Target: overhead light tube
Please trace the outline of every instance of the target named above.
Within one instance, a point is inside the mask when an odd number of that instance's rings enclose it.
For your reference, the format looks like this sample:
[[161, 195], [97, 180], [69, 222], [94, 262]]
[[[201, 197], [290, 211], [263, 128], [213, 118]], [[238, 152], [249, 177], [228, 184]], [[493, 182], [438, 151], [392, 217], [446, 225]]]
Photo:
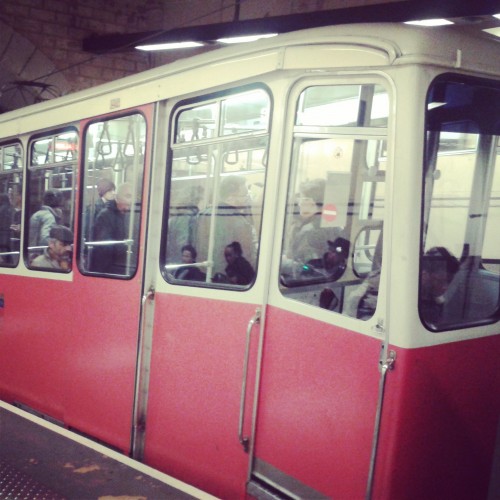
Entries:
[[145, 51], [152, 51], [171, 50], [198, 47], [203, 46], [203, 43], [191, 41], [187, 41], [183, 42], [174, 42], [160, 43], [144, 45], [139, 45], [134, 48]]
[[266, 38], [277, 36], [277, 33], [269, 33], [271, 34], [250, 35], [234, 37], [217, 39], [216, 41], [220, 43], [229, 44], [244, 43], [256, 41], [256, 40]]
[[422, 20], [408, 21], [403, 24], [406, 24], [431, 27], [447, 25], [454, 24], [453, 22], [446, 19], [425, 19], [427, 20]]

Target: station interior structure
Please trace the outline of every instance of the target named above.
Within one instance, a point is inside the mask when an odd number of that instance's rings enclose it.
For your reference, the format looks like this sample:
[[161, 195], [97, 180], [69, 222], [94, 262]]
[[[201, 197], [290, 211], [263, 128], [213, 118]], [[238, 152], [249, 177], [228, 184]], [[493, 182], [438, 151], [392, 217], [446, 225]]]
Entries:
[[[427, 19], [442, 18], [466, 25], [471, 31], [489, 29], [493, 34], [500, 29], [500, 20], [493, 17], [498, 9], [494, 2], [483, 0], [468, 2], [421, 0], [154, 0], [135, 0], [102, 2], [98, 0], [1, 0], [0, 5], [0, 113], [88, 88], [176, 60], [221, 47], [220, 39], [245, 35], [285, 32], [319, 26], [360, 22], [402, 22]], [[135, 46], [163, 42], [175, 42], [188, 40], [200, 42], [196, 47], [156, 51], [137, 50]]]

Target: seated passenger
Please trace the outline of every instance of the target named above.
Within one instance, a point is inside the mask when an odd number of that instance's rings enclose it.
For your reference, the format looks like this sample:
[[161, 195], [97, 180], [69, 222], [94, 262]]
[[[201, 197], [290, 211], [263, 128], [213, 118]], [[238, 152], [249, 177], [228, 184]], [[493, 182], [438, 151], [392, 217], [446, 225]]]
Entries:
[[181, 250], [182, 250], [181, 257], [182, 263], [187, 265], [179, 267], [175, 272], [174, 277], [179, 280], [200, 281], [205, 281], [206, 276], [198, 267], [188, 264], [194, 264], [196, 261], [197, 253], [194, 247], [190, 245], [184, 245]]
[[[255, 230], [251, 218], [249, 194], [244, 177], [232, 175], [222, 178], [220, 186], [220, 201], [216, 207], [208, 207], [198, 213], [196, 233], [196, 245], [200, 261], [214, 261], [211, 273], [213, 275], [222, 273], [226, 264], [224, 260], [224, 246], [227, 241], [238, 241], [245, 252], [250, 262], [255, 263], [257, 246]], [[208, 255], [211, 238], [213, 242], [212, 255]], [[213, 234], [211, 234], [212, 224], [211, 217], [215, 217], [213, 228]]]
[[312, 262], [318, 263], [324, 255], [325, 250], [328, 246], [328, 241], [335, 241], [341, 232], [342, 228], [322, 228], [322, 218], [323, 202], [326, 183], [324, 179], [315, 179], [302, 184], [300, 188], [300, 196], [298, 204], [299, 216], [293, 223], [287, 235], [287, 244], [282, 260], [281, 272], [284, 279], [300, 279], [310, 274], [311, 270], [308, 264]]
[[420, 286], [419, 307], [423, 320], [427, 323], [435, 325], [439, 323], [441, 319], [446, 298], [445, 293], [459, 268], [459, 262], [445, 247], [433, 247], [426, 252], [422, 259], [420, 281]]
[[255, 271], [249, 262], [244, 258], [241, 246], [239, 242], [235, 241], [225, 247], [224, 256], [228, 265], [226, 266], [225, 270], [228, 282], [232, 284], [241, 285], [248, 285], [252, 283], [255, 277]]
[[350, 242], [346, 239], [342, 237], [338, 237], [333, 241], [327, 240], [327, 250], [320, 259], [313, 259], [306, 263], [310, 270], [319, 276], [323, 276], [330, 281], [335, 281], [339, 279], [346, 269], [349, 252]]
[[71, 230], [65, 226], [59, 225], [55, 225], [50, 229], [49, 236], [47, 241], [48, 245], [43, 254], [35, 258], [31, 264], [32, 267], [60, 270], [71, 270], [71, 265], [73, 238], [73, 234]]

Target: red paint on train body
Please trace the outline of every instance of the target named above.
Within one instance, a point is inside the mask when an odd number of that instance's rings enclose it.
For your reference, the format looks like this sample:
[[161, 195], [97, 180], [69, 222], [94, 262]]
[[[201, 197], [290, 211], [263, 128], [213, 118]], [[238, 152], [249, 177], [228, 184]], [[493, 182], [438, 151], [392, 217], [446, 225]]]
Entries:
[[256, 457], [332, 498], [363, 498], [369, 466], [379, 381], [378, 362], [380, 351], [380, 341], [366, 336], [274, 307], [267, 307], [264, 359], [256, 436]]
[[[0, 348], [3, 354], [0, 372], [2, 399], [11, 402], [18, 401], [64, 423], [68, 427], [93, 436], [128, 453], [130, 445], [130, 430], [133, 405], [139, 307], [130, 307], [130, 297], [136, 297], [135, 304], [140, 301], [141, 283], [139, 279], [128, 281], [85, 279], [75, 272], [73, 282], [48, 279], [36, 279], [13, 276], [2, 276], [7, 290], [4, 323], [5, 328], [0, 337]], [[76, 309], [68, 304], [80, 304]]]
[[415, 349], [395, 348], [397, 352], [395, 367], [388, 375], [383, 413], [374, 489], [374, 498], [408, 499], [428, 498], [433, 499], [450, 498], [468, 500], [472, 498], [487, 498], [500, 411], [500, 373], [499, 369], [500, 349], [500, 335]]
[[[248, 323], [255, 311], [255, 305], [157, 293], [155, 301], [155, 322], [151, 365], [145, 455], [146, 462], [194, 485], [199, 485], [213, 494], [229, 498], [243, 498], [248, 466], [248, 457], [238, 440], [239, 407], [242, 388], [242, 369], [245, 350], [245, 335]], [[247, 432], [252, 414], [249, 410], [245, 425]], [[249, 385], [247, 401], [251, 402], [253, 390]], [[252, 381], [256, 374], [249, 372], [248, 380]], [[254, 354], [256, 345], [253, 341], [251, 348]]]

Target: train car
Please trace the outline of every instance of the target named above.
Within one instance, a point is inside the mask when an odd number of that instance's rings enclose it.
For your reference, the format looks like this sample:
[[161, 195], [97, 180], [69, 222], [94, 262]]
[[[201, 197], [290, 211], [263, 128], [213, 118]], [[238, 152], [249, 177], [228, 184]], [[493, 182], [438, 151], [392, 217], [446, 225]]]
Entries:
[[92, 89], [0, 115], [0, 398], [109, 446], [221, 498], [496, 499], [500, 489], [500, 329], [499, 324], [500, 242], [497, 228], [500, 216], [500, 51], [495, 40], [467, 35], [460, 26], [429, 28], [395, 24], [361, 24], [311, 29], [205, 53]]

